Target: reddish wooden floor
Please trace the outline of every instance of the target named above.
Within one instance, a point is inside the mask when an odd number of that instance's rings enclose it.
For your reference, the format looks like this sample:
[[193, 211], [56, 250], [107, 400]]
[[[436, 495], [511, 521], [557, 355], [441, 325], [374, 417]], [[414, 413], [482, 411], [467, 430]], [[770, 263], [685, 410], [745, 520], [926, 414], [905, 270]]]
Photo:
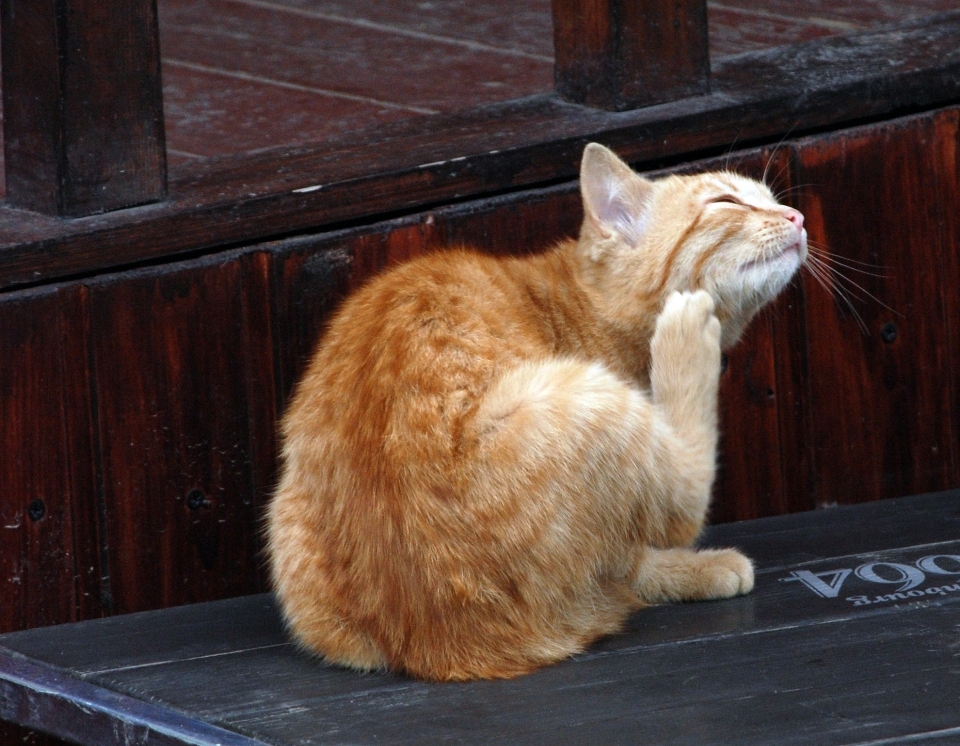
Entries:
[[[551, 90], [552, 86], [552, 36], [549, 0], [159, 0], [167, 140], [171, 170], [198, 159], [307, 142], [401, 118], [428, 115]], [[830, 35], [850, 33], [955, 7], [953, 0], [724, 0], [709, 3], [710, 45], [713, 58]]]

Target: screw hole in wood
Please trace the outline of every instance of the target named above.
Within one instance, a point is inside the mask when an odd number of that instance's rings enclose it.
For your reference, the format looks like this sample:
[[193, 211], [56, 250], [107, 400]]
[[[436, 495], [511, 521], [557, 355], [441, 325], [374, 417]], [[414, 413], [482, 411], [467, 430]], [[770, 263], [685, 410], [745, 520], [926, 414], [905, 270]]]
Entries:
[[191, 510], [198, 510], [205, 507], [209, 507], [211, 504], [209, 500], [207, 500], [203, 492], [199, 489], [193, 489], [187, 494], [186, 499], [187, 507]]
[[30, 519], [35, 522], [40, 520], [45, 516], [46, 510], [44, 501], [40, 499], [34, 499], [29, 503], [27, 512]]

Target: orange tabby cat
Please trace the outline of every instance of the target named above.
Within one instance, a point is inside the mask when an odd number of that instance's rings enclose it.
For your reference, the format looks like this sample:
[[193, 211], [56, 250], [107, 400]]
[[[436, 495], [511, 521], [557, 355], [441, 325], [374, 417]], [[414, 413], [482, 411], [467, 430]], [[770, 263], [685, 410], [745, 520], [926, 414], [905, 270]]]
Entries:
[[359, 669], [390, 669], [437, 680], [510, 677], [562, 659], [620, 627], [630, 611], [665, 601], [726, 598], [752, 590], [752, 563], [738, 551], [691, 549], [703, 525], [714, 478], [721, 351], [733, 345], [752, 316], [786, 285], [808, 254], [802, 214], [778, 204], [765, 185], [728, 172], [644, 180], [601, 145], [590, 144], [582, 157], [581, 186], [585, 217], [580, 237], [534, 258], [499, 259], [463, 250], [434, 254], [404, 265], [372, 281], [343, 305], [298, 388], [283, 422], [283, 475], [269, 514], [269, 550], [275, 589], [296, 641], [332, 662]]

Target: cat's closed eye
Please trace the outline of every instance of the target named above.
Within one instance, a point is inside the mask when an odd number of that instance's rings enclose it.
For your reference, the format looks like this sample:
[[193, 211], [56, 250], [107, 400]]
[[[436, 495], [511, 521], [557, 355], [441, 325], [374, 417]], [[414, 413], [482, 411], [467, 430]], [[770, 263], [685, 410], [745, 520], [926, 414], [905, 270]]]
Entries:
[[723, 194], [707, 200], [707, 204], [721, 203], [739, 205], [743, 205], [742, 201], [732, 195], [727, 194]]

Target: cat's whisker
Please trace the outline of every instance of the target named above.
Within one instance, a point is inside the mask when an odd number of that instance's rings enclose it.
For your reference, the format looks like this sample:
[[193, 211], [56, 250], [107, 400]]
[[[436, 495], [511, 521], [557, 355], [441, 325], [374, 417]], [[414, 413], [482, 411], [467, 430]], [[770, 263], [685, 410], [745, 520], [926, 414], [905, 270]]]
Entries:
[[827, 272], [827, 268], [813, 264], [807, 264], [806, 266], [809, 272], [824, 289], [833, 296], [843, 301], [843, 305], [847, 307], [856, 320], [863, 333], [869, 335], [869, 329], [859, 313], [848, 296], [846, 291], [839, 286], [833, 277]]
[[[827, 275], [838, 294], [847, 294], [860, 301], [865, 302], [851, 287], [856, 288], [867, 297], [898, 316], [903, 317], [901, 313], [890, 307], [865, 288], [822, 260], [811, 254], [808, 254], [808, 267], [812, 270], [815, 266], [819, 273]], [[851, 302], [846, 298], [848, 306]]]
[[[868, 300], [850, 288], [843, 285], [841, 280], [847, 279], [837, 273], [832, 268], [812, 263], [807, 265], [812, 274], [819, 278], [820, 282], [825, 288], [829, 287], [830, 292], [840, 297], [853, 314], [860, 316], [853, 304], [853, 299], [863, 304]], [[861, 324], [864, 331], [868, 331], [865, 325]]]
[[[819, 254], [835, 258], [836, 256], [826, 245], [822, 245], [808, 238], [807, 244], [809, 249], [817, 251]], [[860, 261], [849, 257], [843, 257], [843, 261], [853, 264], [874, 269], [885, 270], [887, 267], [873, 263]]]
[[[794, 123], [781, 138], [768, 157], [766, 166], [765, 166], [763, 174], [760, 180], [763, 183], [769, 185], [767, 181], [768, 171], [770, 166], [783, 144], [792, 133], [796, 127]], [[785, 163], [781, 168], [776, 177], [775, 181], [779, 179], [788, 164]]]
[[837, 265], [851, 271], [870, 276], [882, 279], [889, 279], [889, 275], [880, 274], [866, 270], [848, 263], [844, 259], [840, 259], [829, 252], [816, 246], [811, 246], [808, 241], [808, 250], [811, 255], [816, 257], [820, 260], [832, 265]]
[[792, 185], [776, 192], [774, 197], [779, 201], [784, 197], [793, 193], [800, 193], [800, 190], [810, 187], [820, 186], [811, 182], [806, 184], [802, 184]]

